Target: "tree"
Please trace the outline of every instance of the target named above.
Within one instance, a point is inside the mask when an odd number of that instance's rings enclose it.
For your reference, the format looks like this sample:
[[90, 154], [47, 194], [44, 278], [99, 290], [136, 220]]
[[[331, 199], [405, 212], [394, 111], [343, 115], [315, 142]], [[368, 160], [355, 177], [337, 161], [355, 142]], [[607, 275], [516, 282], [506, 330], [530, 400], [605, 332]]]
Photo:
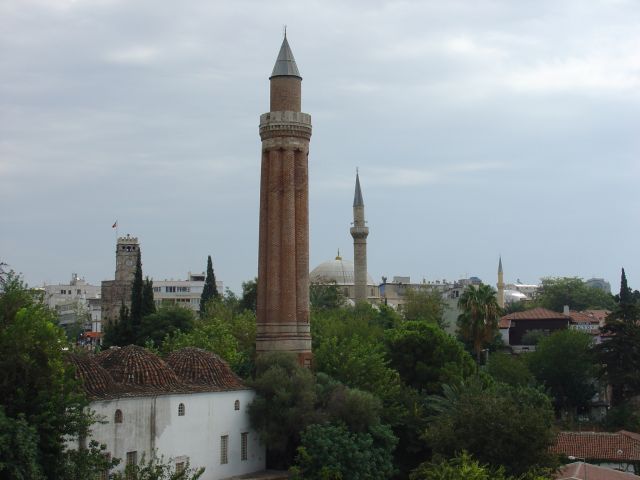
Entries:
[[301, 436], [301, 445], [298, 449], [294, 467], [292, 469], [293, 479], [318, 480], [336, 479], [371, 480], [383, 480], [391, 477], [394, 471], [392, 455], [396, 440], [388, 426], [374, 426], [365, 432], [352, 432], [343, 424], [316, 424], [308, 426]]
[[433, 415], [424, 437], [434, 453], [450, 458], [462, 450], [466, 450], [480, 461], [494, 467], [504, 466], [509, 475], [519, 475], [536, 466], [543, 467], [551, 466], [553, 462], [548, 450], [554, 438], [552, 427], [554, 416], [550, 400], [544, 393], [529, 387], [512, 387], [498, 383], [486, 383], [476, 376], [456, 386], [444, 386], [443, 396], [430, 396], [430, 405]]
[[207, 268], [206, 273], [205, 282], [202, 293], [200, 303], [200, 313], [202, 317], [205, 313], [207, 304], [210, 300], [219, 298], [214, 271], [213, 269], [211, 256], [209, 254], [207, 262]]
[[136, 335], [137, 333], [143, 317], [143, 298], [144, 284], [142, 274], [141, 255], [139, 249], [136, 262], [136, 269], [134, 274], [134, 278], [132, 286], [131, 297], [130, 320], [133, 333]]
[[619, 406], [632, 396], [640, 393], [640, 350], [638, 346], [640, 342], [640, 304], [636, 301], [627, 284], [626, 274], [622, 268], [621, 281], [621, 288], [616, 307], [607, 318], [604, 326], [601, 330], [604, 337], [602, 343], [596, 346], [598, 361], [602, 366], [602, 372], [604, 379], [612, 386], [612, 406]]
[[45, 478], [38, 460], [38, 435], [36, 429], [26, 421], [24, 414], [20, 414], [15, 418], [7, 417], [4, 412], [4, 408], [0, 406], [0, 477], [11, 479], [28, 479], [39, 480]]
[[405, 298], [406, 302], [402, 307], [402, 313], [406, 321], [422, 321], [436, 324], [443, 328], [443, 317], [446, 306], [439, 291], [428, 289], [414, 289], [410, 288], [406, 290]]
[[333, 310], [342, 307], [346, 304], [346, 298], [335, 283], [326, 284], [322, 283], [313, 283], [309, 285], [310, 305], [313, 310]]
[[257, 278], [252, 279], [242, 283], [242, 297], [240, 300], [240, 310], [249, 310], [255, 314], [257, 309]]
[[390, 366], [397, 370], [402, 380], [408, 385], [423, 393], [431, 394], [441, 392], [442, 385], [446, 383], [456, 383], [470, 375], [475, 371], [474, 361], [459, 342], [435, 325], [422, 322], [409, 322], [404, 322], [400, 327], [386, 331], [386, 339], [387, 355], [390, 361]]
[[119, 318], [117, 322], [112, 322], [106, 326], [102, 343], [102, 348], [108, 348], [112, 346], [124, 346], [136, 343], [136, 338], [133, 329], [129, 310], [123, 302], [119, 312]]
[[156, 313], [156, 307], [154, 299], [153, 285], [153, 281], [146, 277], [143, 288], [142, 297], [142, 318], [152, 314]]
[[592, 349], [593, 338], [588, 334], [575, 330], [568, 329], [558, 331], [540, 340], [534, 352], [528, 354], [527, 361], [529, 368], [538, 381], [548, 389], [552, 396], [557, 412], [573, 411], [577, 408], [586, 407], [596, 391], [594, 384], [595, 374], [595, 364]]
[[579, 311], [590, 308], [595, 308], [611, 310], [616, 306], [612, 295], [600, 289], [588, 286], [582, 279], [575, 277], [566, 277], [562, 278], [543, 278], [541, 287], [534, 302], [535, 306], [539, 306], [562, 313], [564, 305], [568, 305], [571, 309]]
[[498, 331], [498, 318], [500, 310], [495, 295], [495, 291], [488, 285], [482, 284], [476, 287], [471, 285], [467, 287], [459, 299], [458, 305], [462, 312], [458, 319], [459, 332], [463, 340], [472, 344], [473, 352], [475, 353], [477, 364], [481, 363], [482, 352], [485, 346], [491, 342], [495, 337]]
[[256, 360], [256, 379], [251, 383], [257, 395], [248, 408], [251, 425], [258, 433], [263, 444], [267, 445], [267, 466], [273, 468], [285, 468], [291, 464], [297, 447], [300, 443], [300, 433], [308, 426], [315, 423], [318, 416], [315, 407], [317, 398], [314, 379], [310, 370], [299, 365], [295, 355], [282, 352], [276, 352], [262, 355]]
[[496, 353], [490, 356], [487, 367], [487, 371], [492, 378], [498, 381], [514, 387], [523, 386], [535, 386], [536, 380], [523, 359], [523, 355], [515, 355], [503, 353]]
[[436, 462], [425, 463], [411, 473], [410, 480], [544, 480], [550, 478], [549, 476], [533, 471], [517, 477], [505, 476], [503, 467], [493, 468], [488, 465], [484, 465], [477, 461], [468, 452], [464, 451], [450, 459]]
[[124, 471], [117, 473], [113, 476], [114, 480], [198, 480], [203, 474], [206, 468], [202, 467], [196, 469], [190, 468], [187, 463], [182, 471], [178, 471], [171, 461], [165, 462], [163, 457], [157, 458], [154, 454], [147, 460], [143, 454], [139, 464], [127, 465]]
[[156, 346], [160, 346], [167, 335], [171, 335], [175, 332], [189, 333], [193, 330], [194, 322], [194, 313], [189, 309], [174, 305], [161, 307], [156, 313], [145, 316], [142, 321], [136, 343], [141, 346], [151, 342]]
[[64, 350], [68, 346], [63, 330], [58, 327], [55, 313], [40, 302], [16, 276], [9, 274], [6, 279], [4, 292], [0, 297], [0, 406], [2, 410], [0, 417], [0, 450], [12, 449], [10, 455], [2, 455], [0, 462], [3, 478], [39, 478], [42, 473], [46, 479], [69, 479], [68, 470], [70, 456], [66, 448], [66, 440], [84, 434], [93, 420], [85, 411], [88, 402], [75, 379], [73, 368], [64, 359]]
[[379, 342], [370, 342], [355, 334], [354, 336], [332, 336], [328, 338], [321, 338], [318, 347], [314, 349], [314, 357], [315, 367], [318, 372], [323, 372], [350, 387], [370, 392], [380, 399], [384, 405], [383, 416], [384, 422], [393, 425], [398, 424], [403, 415], [402, 396], [402, 386], [399, 374], [390, 367], [383, 348]]

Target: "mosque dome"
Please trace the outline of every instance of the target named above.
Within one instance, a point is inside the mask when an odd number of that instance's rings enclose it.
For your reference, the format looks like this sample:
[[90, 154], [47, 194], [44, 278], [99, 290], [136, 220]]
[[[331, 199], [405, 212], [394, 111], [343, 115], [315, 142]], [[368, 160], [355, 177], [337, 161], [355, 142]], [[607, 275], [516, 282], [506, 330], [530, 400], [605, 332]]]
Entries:
[[96, 360], [89, 355], [83, 355], [75, 353], [68, 353], [66, 356], [66, 361], [75, 367], [75, 376], [81, 382], [84, 389], [88, 396], [92, 398], [99, 398], [117, 394], [119, 392], [119, 388], [115, 383], [109, 374]]
[[210, 387], [209, 390], [220, 390], [220, 391], [245, 389], [246, 388], [224, 360], [214, 353], [202, 349], [191, 347], [187, 347], [173, 352], [167, 357], [167, 363], [173, 370], [181, 380], [190, 385], [194, 385], [206, 387]]
[[179, 389], [183, 386], [174, 371], [161, 359], [156, 355], [137, 345], [128, 345], [112, 352], [99, 360], [101, 364], [109, 373], [115, 382], [122, 384], [127, 387], [156, 389], [155, 390]]
[[[354, 262], [344, 259], [338, 254], [335, 259], [324, 262], [319, 265], [310, 272], [310, 282], [324, 284], [334, 283], [337, 285], [354, 285]], [[367, 285], [375, 285], [373, 278], [367, 273]]]

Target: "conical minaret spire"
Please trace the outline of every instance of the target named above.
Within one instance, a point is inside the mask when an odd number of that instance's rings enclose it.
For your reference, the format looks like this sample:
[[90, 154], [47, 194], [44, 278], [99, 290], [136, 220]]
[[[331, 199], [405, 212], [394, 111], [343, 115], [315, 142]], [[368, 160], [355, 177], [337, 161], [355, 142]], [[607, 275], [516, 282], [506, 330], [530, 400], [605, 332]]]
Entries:
[[258, 354], [273, 351], [285, 351], [295, 353], [302, 365], [310, 365], [312, 360], [309, 318], [309, 237], [308, 206], [308, 157], [311, 132], [311, 115], [301, 112], [301, 78], [286, 36], [284, 37], [270, 80], [270, 112], [261, 115], [259, 131], [262, 142], [259, 243], [256, 350]]
[[369, 233], [369, 229], [366, 225], [363, 198], [359, 178], [359, 174], [357, 171], [353, 207], [353, 227], [349, 230], [354, 241], [354, 278], [355, 302], [367, 301], [367, 238]]
[[505, 304], [505, 299], [504, 294], [505, 286], [503, 278], [503, 269], [502, 265], [501, 256], [499, 258], [498, 272], [497, 293], [497, 302], [500, 308], [504, 308]]

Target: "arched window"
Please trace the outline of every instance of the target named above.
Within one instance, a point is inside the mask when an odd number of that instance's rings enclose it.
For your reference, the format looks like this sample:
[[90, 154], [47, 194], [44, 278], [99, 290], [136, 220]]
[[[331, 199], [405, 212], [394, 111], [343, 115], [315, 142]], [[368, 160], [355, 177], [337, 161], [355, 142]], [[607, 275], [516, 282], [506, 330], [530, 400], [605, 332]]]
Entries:
[[114, 419], [114, 423], [122, 423], [123, 421], [123, 414], [121, 410], [119, 409], [118, 408], [115, 412]]
[[180, 416], [184, 416], [185, 414], [185, 405], [182, 403], [180, 403], [178, 407], [178, 415]]
[[238, 411], [239, 409], [240, 411], [240, 402], [239, 400], [235, 400], [234, 406], [234, 410]]

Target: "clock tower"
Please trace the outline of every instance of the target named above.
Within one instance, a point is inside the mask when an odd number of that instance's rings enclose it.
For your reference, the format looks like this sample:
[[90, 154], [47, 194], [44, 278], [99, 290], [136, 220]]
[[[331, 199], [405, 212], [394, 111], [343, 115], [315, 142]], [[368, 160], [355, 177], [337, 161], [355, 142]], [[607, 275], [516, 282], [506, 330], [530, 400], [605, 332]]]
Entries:
[[116, 260], [115, 279], [103, 281], [101, 287], [102, 311], [102, 323], [103, 327], [118, 320], [121, 306], [124, 305], [129, 309], [131, 305], [131, 295], [138, 257], [141, 254], [138, 239], [127, 234], [125, 237], [118, 237], [116, 247]]

